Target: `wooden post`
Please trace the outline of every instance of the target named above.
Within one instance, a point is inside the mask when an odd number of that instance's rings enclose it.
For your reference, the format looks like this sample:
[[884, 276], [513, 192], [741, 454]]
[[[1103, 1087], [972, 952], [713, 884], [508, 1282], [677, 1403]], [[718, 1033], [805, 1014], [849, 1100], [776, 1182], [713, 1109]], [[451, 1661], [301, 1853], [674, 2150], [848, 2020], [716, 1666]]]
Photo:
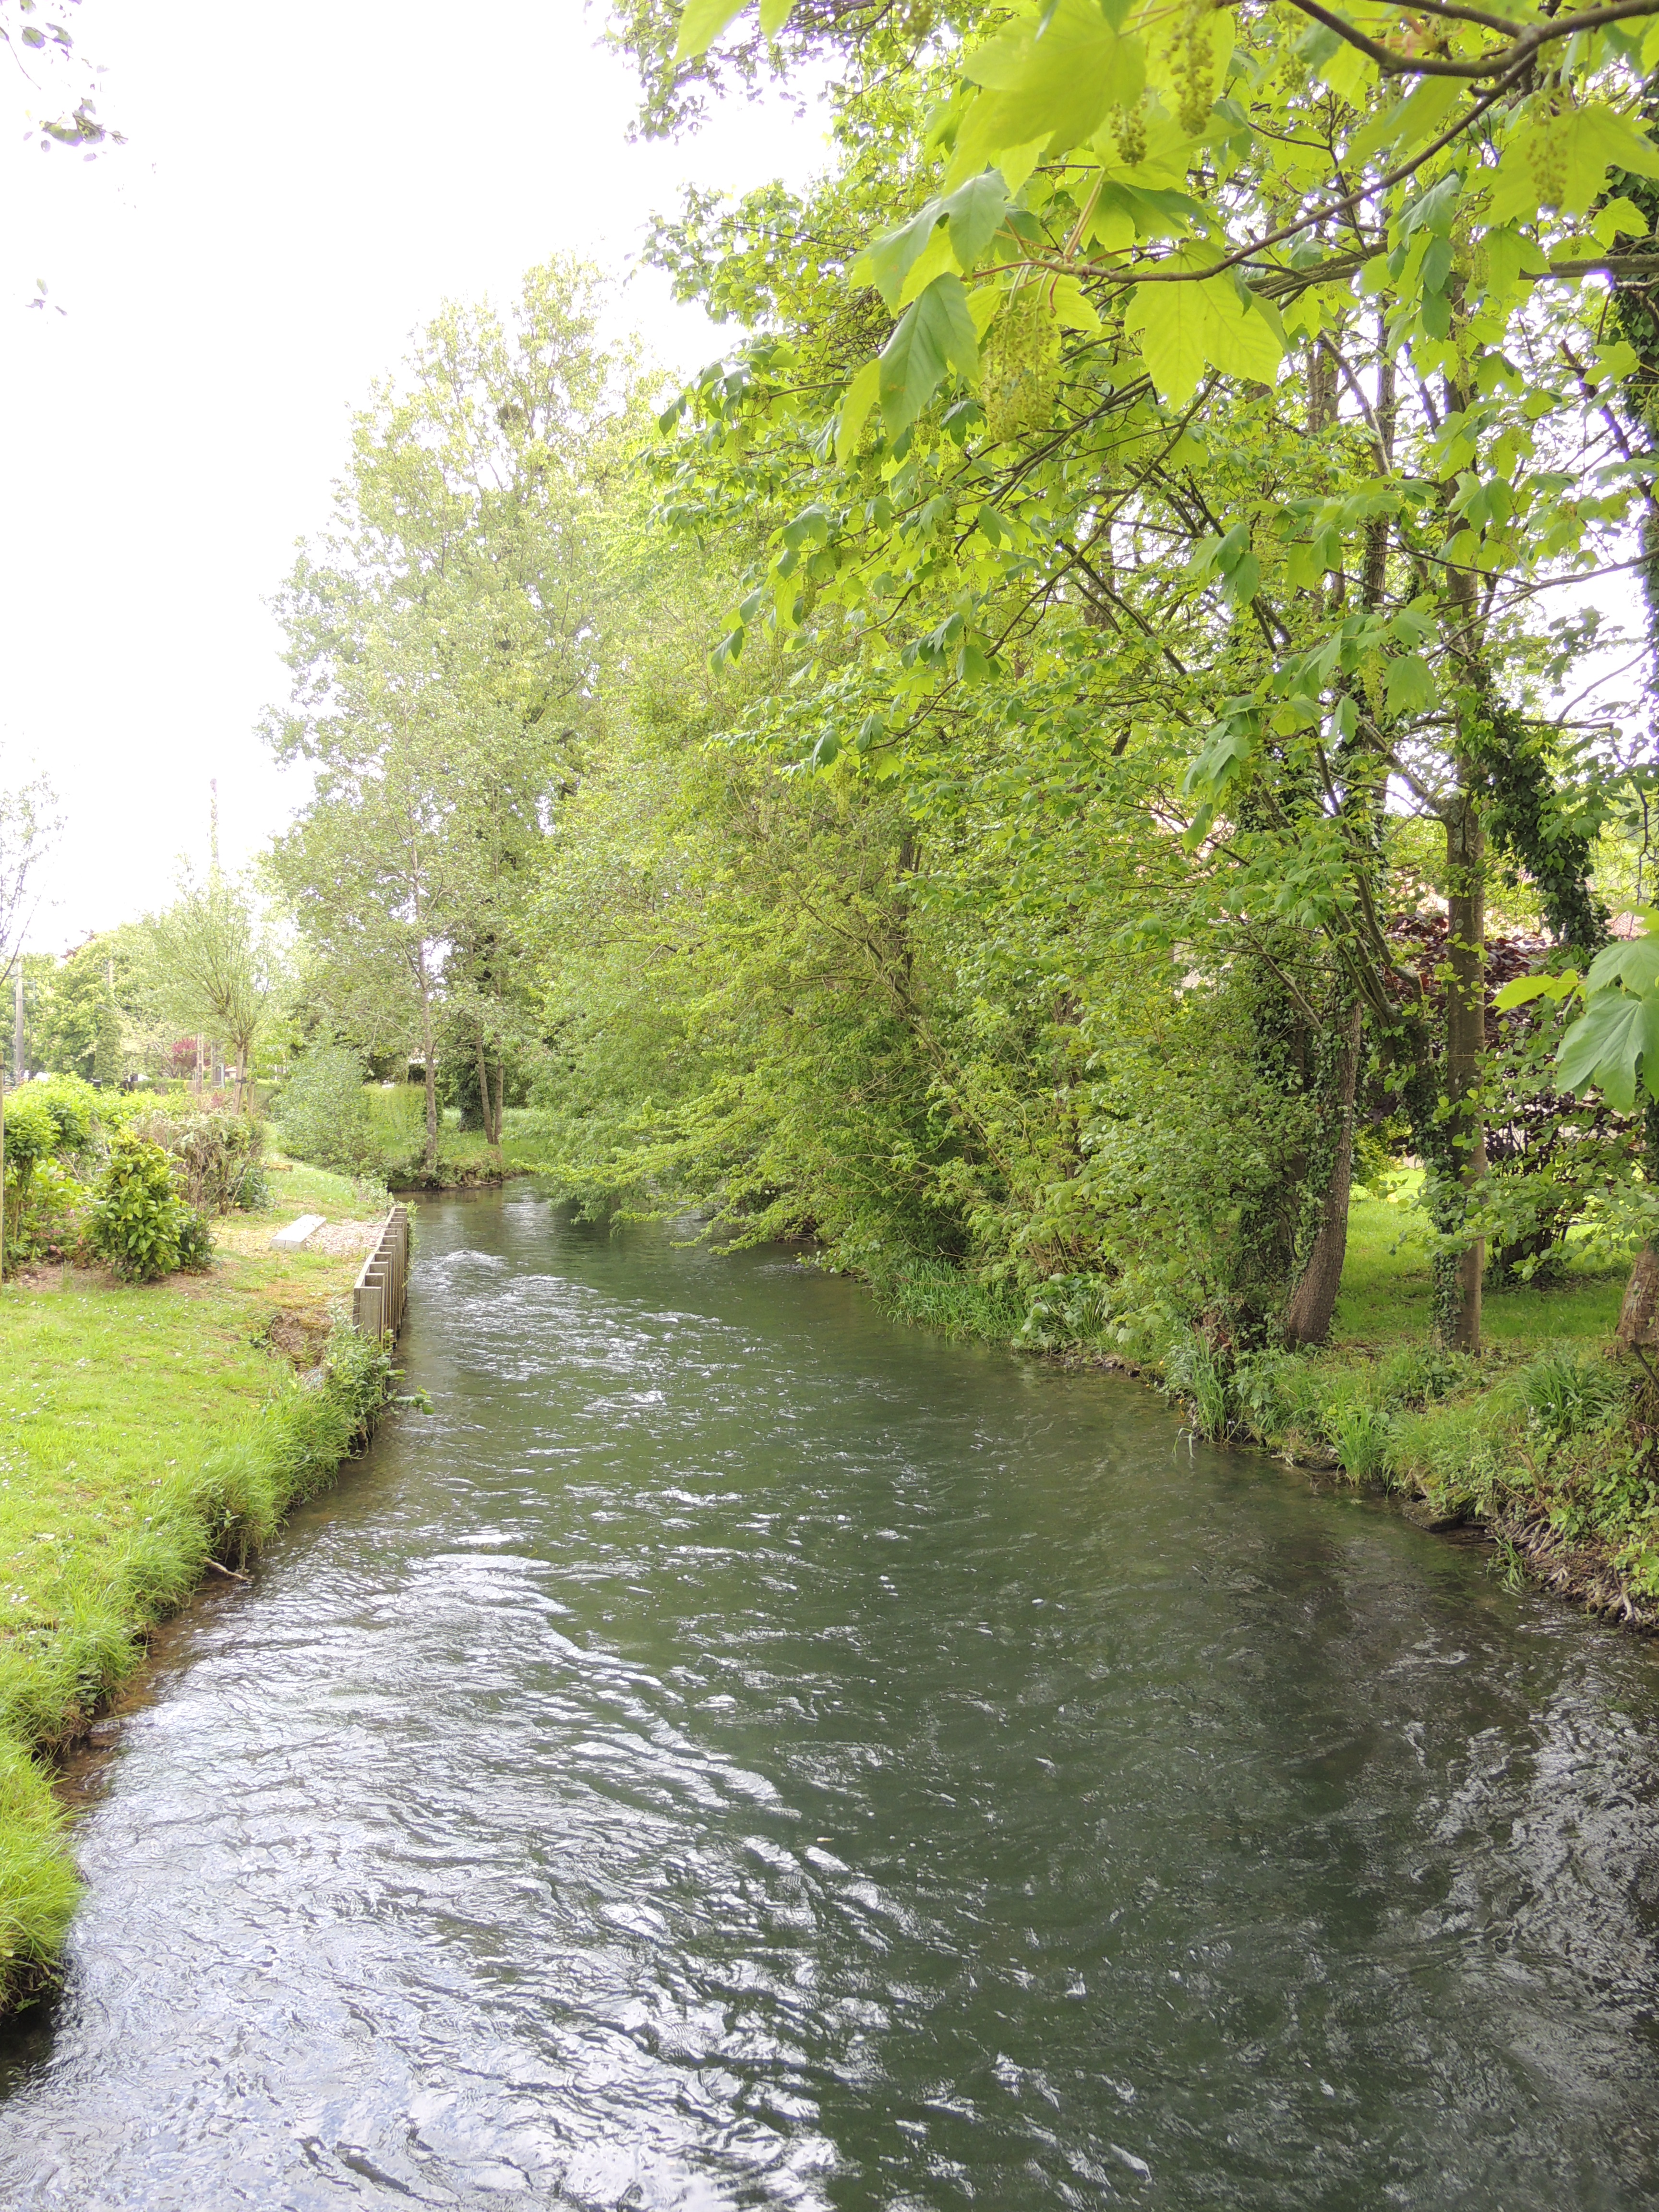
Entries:
[[365, 1260], [353, 1290], [352, 1325], [359, 1334], [376, 1340], [389, 1333], [395, 1340], [403, 1325], [406, 1304], [410, 1231], [407, 1208], [393, 1205], [382, 1224], [374, 1249]]

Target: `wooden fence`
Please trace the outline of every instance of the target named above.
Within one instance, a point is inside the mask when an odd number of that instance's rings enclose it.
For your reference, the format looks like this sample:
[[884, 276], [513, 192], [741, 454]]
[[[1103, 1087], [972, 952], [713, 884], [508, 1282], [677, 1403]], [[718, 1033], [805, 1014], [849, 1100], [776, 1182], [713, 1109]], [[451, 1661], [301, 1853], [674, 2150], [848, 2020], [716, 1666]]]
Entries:
[[376, 1339], [389, 1333], [395, 1341], [404, 1319], [410, 1249], [410, 1222], [406, 1206], [393, 1205], [383, 1225], [376, 1244], [365, 1262], [354, 1286], [352, 1319], [357, 1333]]

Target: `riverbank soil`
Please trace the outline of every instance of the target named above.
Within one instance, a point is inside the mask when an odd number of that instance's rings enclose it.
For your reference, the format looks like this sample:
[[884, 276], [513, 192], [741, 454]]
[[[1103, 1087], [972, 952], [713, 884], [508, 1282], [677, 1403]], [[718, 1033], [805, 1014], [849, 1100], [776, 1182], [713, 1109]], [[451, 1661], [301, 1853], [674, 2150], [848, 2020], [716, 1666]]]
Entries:
[[[356, 1407], [368, 1380], [355, 1374], [304, 1389], [296, 1371], [316, 1370], [378, 1224], [346, 1180], [277, 1162], [269, 1211], [216, 1220], [211, 1268], [149, 1285], [124, 1285], [105, 1271], [58, 1265], [31, 1270], [0, 1288], [0, 2012], [15, 2005], [50, 1972], [75, 1898], [75, 1884], [47, 1768], [52, 1754], [80, 1737], [103, 1702], [143, 1657], [144, 1631], [181, 1603], [214, 1559], [237, 1559], [256, 1546], [288, 1502], [339, 1459], [361, 1418]], [[304, 1212], [326, 1221], [307, 1249], [273, 1250], [273, 1232]]]

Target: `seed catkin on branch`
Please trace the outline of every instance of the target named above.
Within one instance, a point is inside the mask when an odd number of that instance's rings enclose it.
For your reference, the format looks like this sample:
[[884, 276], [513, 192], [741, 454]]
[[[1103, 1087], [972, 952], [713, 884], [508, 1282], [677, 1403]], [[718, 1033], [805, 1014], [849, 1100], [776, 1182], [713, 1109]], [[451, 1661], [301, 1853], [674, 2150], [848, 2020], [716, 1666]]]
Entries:
[[1023, 432], [1047, 429], [1052, 420], [1059, 377], [1059, 325], [1039, 285], [1024, 288], [1012, 295], [993, 325], [985, 350], [982, 401], [988, 431], [994, 441], [1001, 442]]

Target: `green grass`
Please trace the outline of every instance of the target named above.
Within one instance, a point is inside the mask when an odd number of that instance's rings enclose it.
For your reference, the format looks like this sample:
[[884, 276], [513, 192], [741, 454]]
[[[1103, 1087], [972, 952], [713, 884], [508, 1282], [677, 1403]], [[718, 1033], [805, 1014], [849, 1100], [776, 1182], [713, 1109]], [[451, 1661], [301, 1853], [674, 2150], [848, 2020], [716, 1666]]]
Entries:
[[503, 1119], [503, 1141], [499, 1149], [489, 1143], [481, 1131], [460, 1129], [459, 1113], [453, 1108], [441, 1111], [437, 1169], [429, 1175], [423, 1167], [425, 1137], [423, 1093], [417, 1085], [387, 1086], [365, 1085], [370, 1120], [380, 1151], [380, 1173], [392, 1189], [441, 1188], [492, 1183], [513, 1175], [536, 1171], [548, 1165], [547, 1117], [531, 1108], [506, 1109]]
[[[1358, 1194], [1351, 1208], [1347, 1253], [1332, 1334], [1333, 1346], [1385, 1350], [1426, 1340], [1430, 1317], [1430, 1269], [1419, 1215], [1409, 1203], [1415, 1178], [1402, 1178], [1400, 1196], [1387, 1203]], [[1558, 1340], [1601, 1342], [1613, 1334], [1628, 1273], [1628, 1262], [1613, 1265], [1570, 1256], [1557, 1274], [1544, 1283], [1483, 1289], [1483, 1335], [1492, 1346], [1510, 1352], [1536, 1351]]]
[[280, 1200], [268, 1214], [216, 1224], [224, 1247], [208, 1275], [134, 1286], [75, 1268], [46, 1268], [0, 1288], [0, 2010], [23, 2001], [52, 1972], [75, 1900], [76, 1883], [48, 1765], [40, 1757], [71, 1740], [143, 1656], [143, 1632], [185, 1599], [211, 1558], [238, 1564], [267, 1540], [292, 1503], [325, 1481], [371, 1418], [386, 1389], [386, 1356], [343, 1332], [333, 1338], [323, 1387], [302, 1388], [290, 1364], [267, 1348], [284, 1324], [300, 1344], [319, 1344], [360, 1264], [356, 1257], [270, 1251], [272, 1230], [301, 1211], [361, 1218], [352, 1185], [342, 1179], [301, 1168], [273, 1178]]
[[937, 1329], [951, 1336], [1007, 1340], [1017, 1334], [1024, 1315], [1026, 1300], [981, 1282], [963, 1269], [939, 1260], [913, 1254], [884, 1267], [868, 1253], [861, 1255], [860, 1271], [882, 1310], [910, 1324]]

